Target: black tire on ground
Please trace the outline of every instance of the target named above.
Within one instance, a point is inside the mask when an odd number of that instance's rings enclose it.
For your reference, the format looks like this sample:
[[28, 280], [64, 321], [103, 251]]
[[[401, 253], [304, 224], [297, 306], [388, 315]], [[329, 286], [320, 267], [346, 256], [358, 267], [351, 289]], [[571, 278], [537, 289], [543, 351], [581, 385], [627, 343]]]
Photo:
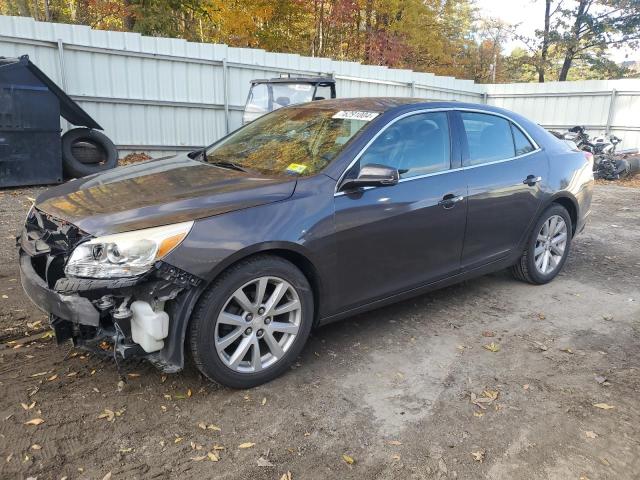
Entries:
[[616, 160], [615, 161], [615, 173], [621, 178], [623, 178], [629, 175], [630, 171], [631, 171], [629, 162], [627, 160], [623, 159], [618, 159]]
[[96, 173], [116, 167], [118, 162], [118, 154], [114, 144], [109, 138], [99, 131], [87, 128], [76, 128], [66, 132], [62, 137], [62, 155], [64, 172], [67, 177], [78, 178]]
[[628, 157], [627, 161], [629, 165], [629, 172], [630, 174], [634, 174], [640, 171], [640, 155], [634, 155], [636, 156]]
[[107, 158], [106, 152], [102, 146], [90, 141], [80, 140], [74, 143], [71, 148], [74, 157], [83, 164], [92, 164], [105, 162]]
[[[561, 205], [554, 203], [547, 208], [539, 218], [531, 232], [524, 250], [521, 257], [511, 269], [512, 273], [516, 279], [538, 285], [547, 283], [554, 279], [562, 269], [570, 251], [572, 236], [572, 221], [566, 209]], [[556, 268], [546, 275], [540, 272], [535, 265], [534, 254], [538, 235], [544, 223], [554, 215], [560, 216], [565, 221], [568, 236], [563, 256]]]
[[[312, 290], [306, 277], [294, 264], [280, 257], [269, 255], [257, 255], [232, 266], [217, 278], [202, 295], [191, 316], [187, 338], [190, 346], [191, 357], [199, 370], [209, 379], [229, 387], [241, 389], [251, 388], [272, 380], [286, 372], [302, 350], [311, 331], [314, 315], [314, 300]], [[270, 366], [256, 373], [242, 373], [233, 370], [224, 363], [217, 353], [214, 341], [215, 330], [218, 317], [228, 300], [236, 290], [247, 283], [263, 276], [277, 277], [286, 281], [296, 290], [301, 304], [301, 318], [298, 332], [293, 342], [282, 358]]]

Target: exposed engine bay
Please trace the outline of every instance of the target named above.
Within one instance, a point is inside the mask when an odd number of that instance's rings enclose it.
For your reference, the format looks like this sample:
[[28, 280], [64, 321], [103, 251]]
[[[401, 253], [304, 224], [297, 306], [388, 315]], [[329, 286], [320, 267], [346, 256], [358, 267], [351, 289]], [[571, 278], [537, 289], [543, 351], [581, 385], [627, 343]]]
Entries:
[[65, 274], [65, 265], [75, 247], [94, 238], [73, 225], [32, 208], [27, 217], [24, 228], [18, 239], [23, 287], [31, 299], [48, 313], [59, 344], [71, 338], [75, 346], [99, 352], [112, 352], [115, 359], [136, 356], [143, 356], [165, 372], [177, 371], [182, 367], [165, 348], [165, 340], [169, 334], [172, 320], [169, 312], [176, 312], [184, 292], [195, 289], [201, 285], [201, 279], [162, 261], [157, 261], [147, 273], [131, 278], [99, 279], [71, 277]]

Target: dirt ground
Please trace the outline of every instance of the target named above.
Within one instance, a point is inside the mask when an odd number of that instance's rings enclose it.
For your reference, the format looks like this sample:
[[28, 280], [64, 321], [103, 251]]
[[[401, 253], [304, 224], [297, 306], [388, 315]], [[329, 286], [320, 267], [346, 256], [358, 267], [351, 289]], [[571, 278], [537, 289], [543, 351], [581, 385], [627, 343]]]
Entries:
[[[536, 287], [517, 282], [503, 271], [316, 330], [295, 367], [281, 379], [248, 391], [231, 390], [206, 382], [193, 367], [167, 378], [145, 363], [131, 362], [123, 365], [129, 379], [121, 392], [113, 362], [71, 349], [70, 345], [57, 346], [46, 332], [46, 318], [28, 302], [19, 285], [13, 236], [38, 189], [3, 191], [0, 198], [0, 478], [75, 479], [200, 478], [239, 479], [307, 479], [639, 479], [640, 474], [640, 189], [601, 183], [596, 188], [592, 218], [584, 234], [576, 238], [565, 270], [552, 284]], [[26, 425], [32, 419], [44, 420], [40, 425]]]

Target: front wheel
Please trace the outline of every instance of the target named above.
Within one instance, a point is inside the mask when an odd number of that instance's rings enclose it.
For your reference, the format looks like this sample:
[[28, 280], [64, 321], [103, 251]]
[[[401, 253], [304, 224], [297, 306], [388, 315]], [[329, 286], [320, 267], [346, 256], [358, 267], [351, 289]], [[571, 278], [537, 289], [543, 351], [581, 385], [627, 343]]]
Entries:
[[192, 356], [199, 370], [211, 380], [233, 388], [250, 388], [272, 380], [286, 371], [301, 351], [310, 333], [314, 313], [313, 295], [308, 281], [302, 272], [288, 261], [279, 257], [261, 255], [246, 260], [232, 267], [220, 276], [203, 295], [195, 309], [190, 322], [189, 335]]
[[572, 235], [572, 221], [567, 211], [562, 205], [554, 204], [544, 211], [533, 229], [524, 251], [517, 263], [512, 268], [512, 272], [516, 278], [534, 284], [544, 284], [553, 280], [562, 269], [570, 250]]

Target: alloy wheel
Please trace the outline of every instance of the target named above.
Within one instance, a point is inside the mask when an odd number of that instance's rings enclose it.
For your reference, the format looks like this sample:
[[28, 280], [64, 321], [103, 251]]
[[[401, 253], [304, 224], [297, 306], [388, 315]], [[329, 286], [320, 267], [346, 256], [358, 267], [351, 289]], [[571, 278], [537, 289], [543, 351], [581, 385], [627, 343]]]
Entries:
[[219, 357], [225, 365], [234, 371], [242, 373], [255, 373], [270, 367], [284, 357], [294, 342], [300, 328], [302, 307], [299, 295], [291, 284], [281, 278], [269, 276], [263, 276], [250, 281], [239, 288], [228, 298], [218, 316], [216, 323], [214, 337], [215, 348]]
[[567, 225], [564, 219], [558, 215], [553, 215], [544, 222], [537, 236], [534, 253], [534, 262], [537, 270], [542, 274], [547, 275], [551, 273], [557, 268], [565, 254], [568, 238], [568, 234]]

